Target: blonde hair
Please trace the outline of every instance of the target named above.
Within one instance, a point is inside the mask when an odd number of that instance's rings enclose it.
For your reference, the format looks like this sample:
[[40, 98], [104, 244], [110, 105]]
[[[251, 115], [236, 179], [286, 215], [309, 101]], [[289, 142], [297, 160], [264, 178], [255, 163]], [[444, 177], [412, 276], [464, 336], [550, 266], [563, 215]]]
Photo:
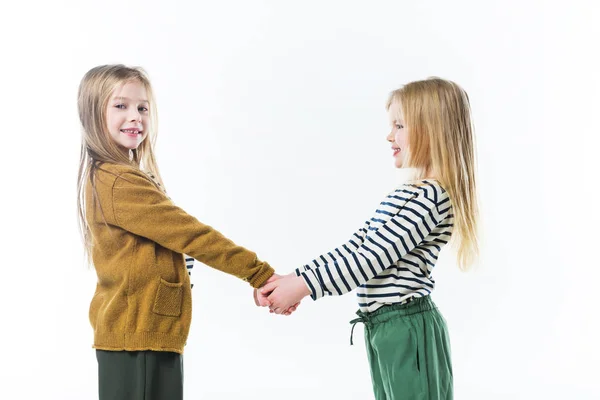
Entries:
[[[97, 201], [95, 182], [96, 171], [101, 168], [103, 163], [126, 165], [153, 173], [158, 182], [163, 184], [153, 150], [156, 140], [157, 119], [156, 104], [149, 78], [144, 70], [138, 67], [129, 67], [120, 64], [96, 66], [86, 73], [80, 84], [78, 94], [78, 113], [82, 128], [80, 160], [77, 187], [78, 199], [77, 204], [79, 215], [79, 227], [83, 240], [88, 264], [91, 260], [92, 239], [90, 229], [86, 217], [86, 205], [85, 192], [87, 183], [92, 185], [93, 201]], [[137, 149], [131, 150], [127, 156], [110, 136], [107, 124], [107, 107], [111, 96], [115, 89], [130, 82], [138, 82], [144, 86], [148, 97], [150, 122], [149, 126], [144, 128], [148, 135]]]
[[476, 190], [475, 171], [476, 162], [474, 138], [469, 99], [466, 92], [454, 82], [434, 77], [428, 79], [409, 83], [391, 93], [386, 105], [388, 111], [394, 106], [401, 106], [396, 110], [402, 112], [407, 130], [409, 147], [406, 156], [407, 167], [416, 168], [416, 179], [426, 179], [428, 174], [432, 174], [448, 193], [453, 206], [454, 224], [452, 239], [457, 248], [457, 259], [460, 270], [467, 270], [479, 255], [477, 232], [479, 214]]

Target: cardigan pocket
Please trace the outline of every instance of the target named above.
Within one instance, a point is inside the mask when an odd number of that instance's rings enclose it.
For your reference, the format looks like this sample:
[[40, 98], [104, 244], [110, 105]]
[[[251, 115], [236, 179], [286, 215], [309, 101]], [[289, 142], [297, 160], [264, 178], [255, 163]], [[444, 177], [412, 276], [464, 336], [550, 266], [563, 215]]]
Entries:
[[181, 315], [181, 308], [183, 296], [183, 282], [179, 283], [171, 283], [166, 281], [161, 278], [156, 295], [153, 308], [153, 312], [160, 315], [177, 317]]

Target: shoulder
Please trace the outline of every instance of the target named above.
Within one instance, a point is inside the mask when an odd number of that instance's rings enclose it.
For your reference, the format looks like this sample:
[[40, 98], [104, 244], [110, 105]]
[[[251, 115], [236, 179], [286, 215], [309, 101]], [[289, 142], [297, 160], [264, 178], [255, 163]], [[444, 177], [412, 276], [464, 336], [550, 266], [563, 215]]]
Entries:
[[448, 193], [438, 181], [433, 179], [426, 179], [416, 182], [407, 183], [401, 186], [406, 187], [408, 191], [412, 192], [414, 195], [413, 200], [426, 200], [436, 206], [448, 200]]
[[133, 185], [134, 186], [146, 186], [155, 187], [155, 185], [149, 176], [139, 169], [132, 166], [108, 163], [103, 163], [96, 169], [96, 180], [104, 186], [114, 188]]
[[116, 177], [127, 173], [143, 175], [143, 174], [139, 169], [132, 166], [128, 165], [109, 163], [103, 163], [98, 166], [98, 172], [112, 175]]
[[146, 180], [150, 181], [150, 179], [144, 172], [137, 168], [132, 166], [119, 164], [103, 163], [98, 167], [97, 172], [98, 176], [107, 177], [111, 177], [114, 181], [121, 179], [131, 177], [135, 177], [142, 178]]

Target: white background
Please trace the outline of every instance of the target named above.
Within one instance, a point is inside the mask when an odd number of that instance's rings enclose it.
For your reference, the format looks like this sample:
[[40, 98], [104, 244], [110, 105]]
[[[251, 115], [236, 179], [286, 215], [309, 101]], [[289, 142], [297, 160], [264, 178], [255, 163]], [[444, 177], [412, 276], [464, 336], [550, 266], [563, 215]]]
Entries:
[[[107, 62], [143, 66], [148, 70], [157, 94], [160, 122], [157, 155], [170, 196], [184, 209], [257, 253], [283, 274], [347, 240], [403, 177], [393, 168], [384, 106], [388, 92], [409, 81], [435, 75], [459, 82], [471, 98], [478, 142], [480, 195], [482, 208], [482, 259], [474, 272], [460, 274], [449, 251], [445, 251], [434, 273], [438, 284], [434, 298], [447, 319], [452, 337], [456, 399], [598, 399], [599, 352], [598, 345], [598, 238], [600, 226], [598, 198], [599, 7], [596, 1], [360, 1], [169, 1], [3, 1], [0, 10], [0, 102], [2, 221], [0, 301], [2, 305], [0, 399], [92, 399], [97, 397], [97, 370], [87, 313], [95, 282], [94, 271], [85, 269], [76, 220], [76, 179], [80, 141], [76, 104], [77, 86], [86, 70]], [[350, 321], [356, 308], [354, 295], [304, 302], [293, 317], [275, 317], [253, 305], [247, 284], [204, 266], [195, 269], [193, 325], [184, 355], [186, 399], [373, 399], [360, 324], [355, 331], [355, 346], [349, 347]]]

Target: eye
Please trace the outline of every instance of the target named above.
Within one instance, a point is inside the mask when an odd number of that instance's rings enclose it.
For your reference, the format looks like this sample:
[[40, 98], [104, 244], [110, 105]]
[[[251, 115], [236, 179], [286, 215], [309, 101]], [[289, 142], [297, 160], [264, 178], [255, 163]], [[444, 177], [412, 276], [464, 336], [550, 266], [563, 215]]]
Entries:
[[115, 108], [121, 109], [125, 109], [127, 107], [123, 104], [118, 104], [114, 106], [116, 107]]
[[400, 124], [396, 124], [395, 127], [398, 129], [403, 129], [404, 127], [404, 126]]
[[138, 107], [138, 111], [143, 112], [148, 112], [148, 108], [147, 107], [141, 106], [142, 107]]

